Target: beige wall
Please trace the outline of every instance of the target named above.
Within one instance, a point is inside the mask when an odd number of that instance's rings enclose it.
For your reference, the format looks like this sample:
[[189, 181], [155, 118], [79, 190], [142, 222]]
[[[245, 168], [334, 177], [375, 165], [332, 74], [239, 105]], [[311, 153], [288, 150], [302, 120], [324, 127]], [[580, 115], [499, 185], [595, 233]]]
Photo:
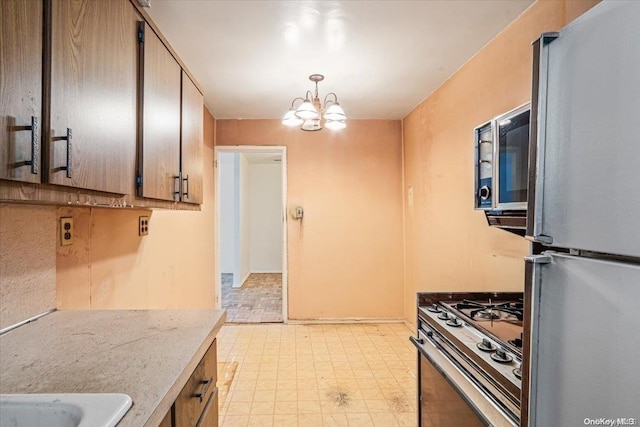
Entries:
[[[214, 218], [213, 173], [213, 155], [215, 120], [205, 109], [204, 140], [204, 201], [201, 211], [131, 210], [92, 208], [57, 208], [57, 216], [72, 216], [75, 221], [75, 242], [73, 246], [57, 247], [57, 308], [62, 309], [189, 308], [213, 308], [215, 304], [215, 291], [213, 271], [214, 244], [213, 239]], [[150, 215], [150, 234], [144, 237], [138, 237], [138, 217], [142, 215]]]
[[[35, 206], [15, 204], [0, 204], [0, 327], [7, 326], [52, 308], [73, 309], [215, 308], [214, 259], [214, 191], [213, 160], [215, 129], [215, 121], [209, 112], [204, 110], [204, 202], [200, 211], [139, 210]], [[58, 217], [69, 216], [74, 218], [74, 245], [59, 247], [57, 236]], [[151, 215], [150, 234], [144, 237], [138, 237], [138, 219], [140, 215]]]
[[55, 308], [55, 274], [56, 219], [54, 207], [37, 207], [15, 204], [0, 204], [0, 329]]
[[[538, 1], [478, 53], [446, 82], [403, 119], [404, 151], [406, 256], [405, 315], [408, 322], [415, 323], [417, 291], [523, 291], [523, 257], [528, 251], [528, 243], [522, 238], [498, 229], [488, 227], [483, 213], [473, 210], [474, 181], [473, 174], [473, 128], [495, 116], [529, 101], [531, 91], [532, 43], [542, 32], [557, 30], [592, 6], [596, 1]], [[414, 193], [414, 206], [409, 206], [407, 192], [412, 185]]]
[[[327, 129], [317, 132], [305, 132], [283, 126], [279, 120], [217, 120], [216, 145], [270, 145], [287, 146], [288, 191], [289, 319], [376, 318], [403, 318], [402, 220], [401, 128], [399, 121], [351, 120], [345, 130], [336, 133]], [[304, 220], [298, 221], [291, 219], [291, 210], [297, 206], [304, 207]]]

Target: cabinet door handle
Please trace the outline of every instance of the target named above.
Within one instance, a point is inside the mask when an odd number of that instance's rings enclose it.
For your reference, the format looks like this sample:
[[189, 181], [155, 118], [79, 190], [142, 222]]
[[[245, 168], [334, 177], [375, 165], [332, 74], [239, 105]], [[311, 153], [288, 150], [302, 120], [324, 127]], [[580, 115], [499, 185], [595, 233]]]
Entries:
[[212, 382], [212, 378], [209, 378], [209, 379], [201, 381], [201, 385], [203, 386], [202, 390], [199, 392], [195, 393], [194, 397], [198, 398], [200, 402], [202, 402], [204, 397], [206, 394]]
[[187, 174], [186, 178], [183, 178], [183, 182], [186, 182], [186, 192], [185, 190], [182, 194], [183, 197], [188, 198], [189, 198], [189, 175]]
[[72, 178], [72, 168], [73, 154], [72, 133], [72, 129], [67, 127], [66, 136], [58, 137], [54, 137], [54, 140], [66, 140], [67, 144], [66, 145], [66, 166], [60, 168], [60, 170], [66, 171], [66, 178]]
[[[178, 200], [179, 200], [181, 192], [181, 175], [179, 174], [175, 176], [174, 177], [174, 192], [173, 190], [174, 199], [175, 199], [177, 195]], [[176, 181], [177, 183], [177, 189], [176, 186]]]
[[24, 165], [30, 165], [32, 174], [39, 174], [39, 158], [40, 154], [39, 133], [39, 119], [35, 116], [31, 116], [31, 126], [26, 126], [22, 129], [31, 131], [31, 160], [24, 162]]

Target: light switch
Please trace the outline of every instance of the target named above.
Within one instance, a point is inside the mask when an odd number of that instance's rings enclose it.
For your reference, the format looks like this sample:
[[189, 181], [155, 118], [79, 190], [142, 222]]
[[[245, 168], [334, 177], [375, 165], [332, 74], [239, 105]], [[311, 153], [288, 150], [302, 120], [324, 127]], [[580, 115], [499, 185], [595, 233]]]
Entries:
[[410, 186], [408, 188], [408, 205], [409, 207], [413, 207], [414, 203], [414, 193], [413, 188], [414, 187]]

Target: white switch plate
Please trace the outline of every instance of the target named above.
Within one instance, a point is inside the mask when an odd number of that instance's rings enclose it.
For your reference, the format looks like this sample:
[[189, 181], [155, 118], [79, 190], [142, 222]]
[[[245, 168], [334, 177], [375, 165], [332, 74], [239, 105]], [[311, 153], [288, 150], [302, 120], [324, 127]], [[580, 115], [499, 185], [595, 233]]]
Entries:
[[414, 194], [413, 187], [411, 186], [409, 186], [408, 191], [408, 203], [409, 207], [413, 207], [414, 203]]

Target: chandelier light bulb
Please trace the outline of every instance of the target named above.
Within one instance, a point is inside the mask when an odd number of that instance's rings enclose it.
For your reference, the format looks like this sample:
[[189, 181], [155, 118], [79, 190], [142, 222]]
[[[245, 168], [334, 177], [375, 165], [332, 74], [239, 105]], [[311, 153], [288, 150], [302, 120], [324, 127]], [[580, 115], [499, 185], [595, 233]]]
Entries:
[[319, 113], [313, 105], [311, 101], [307, 98], [300, 106], [295, 113], [297, 117], [304, 120], [315, 119], [319, 118]]
[[325, 124], [325, 127], [332, 130], [341, 130], [345, 128], [346, 128], [346, 124], [345, 120], [327, 120]]
[[293, 127], [302, 125], [304, 121], [304, 120], [300, 118], [295, 115], [296, 110], [292, 107], [285, 115], [282, 121], [282, 124]]
[[333, 121], [343, 121], [346, 119], [346, 115], [341, 107], [337, 101], [329, 106], [324, 115], [325, 119]]

